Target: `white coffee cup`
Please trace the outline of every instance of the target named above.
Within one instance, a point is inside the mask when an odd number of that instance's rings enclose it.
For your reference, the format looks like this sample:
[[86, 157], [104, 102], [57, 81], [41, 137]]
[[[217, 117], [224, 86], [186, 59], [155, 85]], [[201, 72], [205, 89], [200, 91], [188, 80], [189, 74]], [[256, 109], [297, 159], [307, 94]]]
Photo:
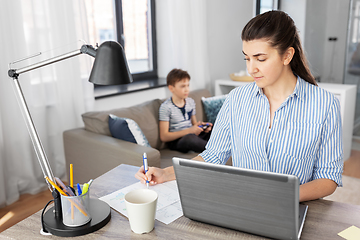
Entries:
[[138, 234], [147, 233], [153, 230], [155, 222], [155, 218], [156, 210], [158, 195], [155, 191], [147, 189], [137, 189], [139, 190], [134, 190], [130, 192], [125, 195], [125, 202], [129, 220], [131, 229], [133, 232]]

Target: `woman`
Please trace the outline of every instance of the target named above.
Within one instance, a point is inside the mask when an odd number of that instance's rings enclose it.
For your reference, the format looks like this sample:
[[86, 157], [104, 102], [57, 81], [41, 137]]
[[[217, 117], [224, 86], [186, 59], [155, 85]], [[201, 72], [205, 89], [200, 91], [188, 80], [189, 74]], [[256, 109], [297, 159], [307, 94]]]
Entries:
[[[343, 156], [342, 143], [341, 120], [339, 102], [333, 95], [318, 87], [308, 68], [294, 21], [283, 11], [270, 11], [255, 17], [249, 21], [242, 31], [243, 50], [249, 74], [254, 78], [254, 83], [235, 89], [230, 92], [219, 113], [210, 139], [204, 152], [193, 159], [218, 164], [225, 164], [228, 158], [232, 157], [233, 166], [296, 175], [300, 182], [300, 202], [319, 198], [332, 194], [338, 186], [342, 185]], [[150, 168], [146, 176], [142, 167], [135, 176], [143, 182], [147, 179], [153, 184], [175, 179], [173, 167], [163, 169]]]

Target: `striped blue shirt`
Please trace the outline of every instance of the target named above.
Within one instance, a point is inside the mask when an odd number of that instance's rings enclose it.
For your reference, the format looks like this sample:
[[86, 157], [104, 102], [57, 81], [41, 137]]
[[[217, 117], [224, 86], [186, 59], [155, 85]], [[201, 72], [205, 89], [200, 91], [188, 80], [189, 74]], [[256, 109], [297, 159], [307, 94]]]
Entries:
[[218, 114], [211, 137], [206, 146], [206, 150], [199, 155], [207, 162], [221, 164], [225, 164], [229, 157], [232, 157], [233, 166], [244, 168], [296, 175], [301, 184], [320, 178], [326, 178], [334, 181], [342, 187], [343, 155], [341, 117], [339, 100], [330, 93], [299, 78], [293, 92], [281, 105], [275, 112], [271, 129], [269, 129], [270, 121], [270, 106], [267, 98], [259, 87], [254, 83], [236, 88], [230, 92]]

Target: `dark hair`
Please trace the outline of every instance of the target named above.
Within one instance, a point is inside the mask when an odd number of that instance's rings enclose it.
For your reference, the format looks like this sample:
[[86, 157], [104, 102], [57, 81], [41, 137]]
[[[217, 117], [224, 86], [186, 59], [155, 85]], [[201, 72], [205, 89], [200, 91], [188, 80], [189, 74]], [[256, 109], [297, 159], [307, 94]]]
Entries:
[[293, 47], [295, 51], [293, 58], [290, 63], [290, 66], [294, 74], [300, 77], [311, 84], [318, 85], [310, 71], [307, 60], [303, 51], [297, 29], [291, 17], [284, 12], [276, 10], [270, 11], [258, 15], [250, 20], [243, 29], [241, 37], [243, 41], [250, 41], [260, 39], [266, 39], [271, 45], [273, 47], [277, 49], [280, 55], [283, 55], [289, 47]]
[[171, 86], [170, 85], [174, 86], [176, 82], [178, 82], [186, 78], [190, 80], [190, 76], [187, 71], [181, 70], [182, 69], [177, 69], [175, 68], [170, 71], [167, 76], [167, 86]]

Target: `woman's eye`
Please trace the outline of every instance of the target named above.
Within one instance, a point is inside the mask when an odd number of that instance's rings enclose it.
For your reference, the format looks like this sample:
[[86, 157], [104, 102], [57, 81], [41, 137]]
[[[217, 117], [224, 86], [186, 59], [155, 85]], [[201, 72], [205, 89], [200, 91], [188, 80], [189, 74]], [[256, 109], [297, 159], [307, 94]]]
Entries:
[[258, 59], [259, 62], [263, 62], [267, 59]]
[[245, 61], [249, 61], [251, 59], [245, 58], [244, 59]]

